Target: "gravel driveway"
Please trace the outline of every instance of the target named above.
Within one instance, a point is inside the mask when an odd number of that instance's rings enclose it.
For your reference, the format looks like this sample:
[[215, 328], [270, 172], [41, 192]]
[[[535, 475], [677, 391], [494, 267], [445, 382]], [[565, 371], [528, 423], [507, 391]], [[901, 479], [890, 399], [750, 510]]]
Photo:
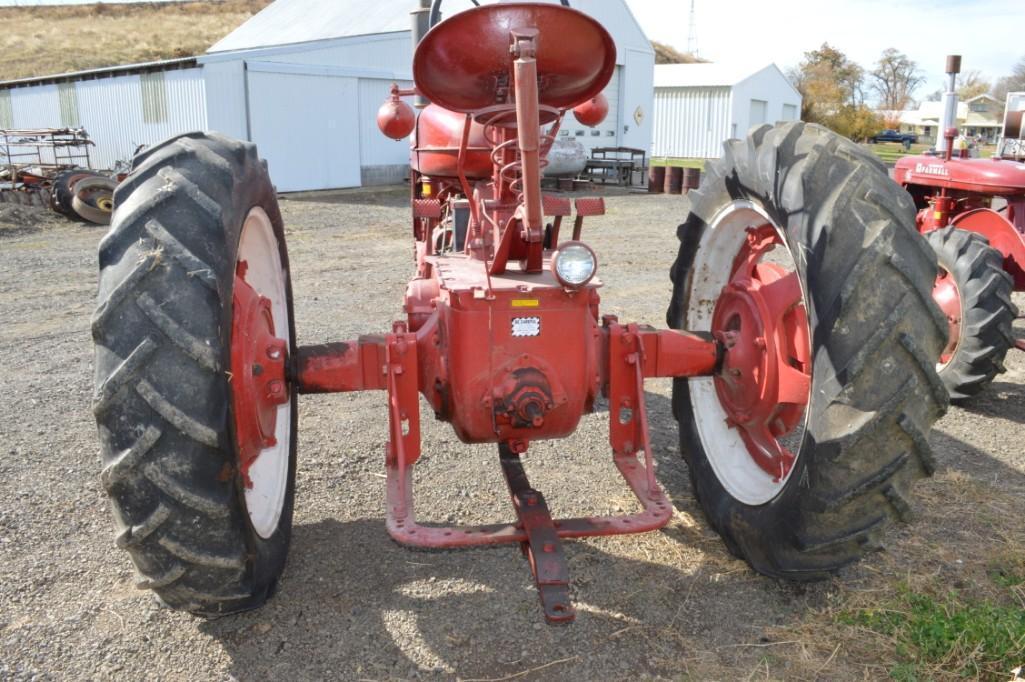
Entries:
[[[0, 360], [5, 376], [0, 398], [0, 678], [236, 679], [511, 679], [764, 678], [861, 678], [877, 670], [838, 646], [831, 657], [808, 643], [795, 647], [803, 627], [847, 586], [871, 584], [880, 575], [934, 569], [936, 547], [945, 547], [949, 563], [974, 559], [958, 553], [957, 522], [929, 505], [916, 526], [893, 535], [893, 551], [872, 557], [832, 581], [801, 587], [761, 578], [728, 554], [697, 509], [678, 450], [667, 381], [650, 381], [647, 387], [659, 476], [678, 508], [668, 528], [647, 535], [566, 543], [578, 618], [570, 627], [545, 626], [527, 565], [515, 546], [445, 552], [410, 551], [389, 540], [383, 525], [383, 456], [387, 419], [383, 393], [303, 397], [300, 406], [298, 493], [290, 561], [275, 599], [258, 611], [207, 622], [158, 606], [149, 594], [135, 590], [128, 556], [114, 547], [112, 524], [99, 483], [96, 432], [90, 409], [92, 378], [89, 319], [94, 303], [96, 248], [102, 230], [49, 217], [0, 215]], [[405, 189], [344, 193], [283, 201], [292, 262], [299, 341], [309, 345], [387, 329], [401, 314], [401, 298], [412, 266]], [[669, 268], [676, 251], [675, 226], [686, 213], [686, 198], [622, 194], [608, 198], [609, 214], [584, 227], [601, 260], [603, 311], [627, 319], [664, 325]], [[997, 495], [1025, 495], [1025, 458], [1021, 445], [1025, 420], [1025, 353], [1010, 354], [1007, 373], [967, 410], [953, 408], [932, 436], [942, 474], [922, 489], [919, 502], [954, 499], [963, 474]], [[448, 427], [424, 413], [424, 456], [416, 470], [417, 502], [423, 520], [481, 522], [510, 519], [511, 512], [493, 446], [463, 446]], [[532, 447], [527, 469], [557, 515], [603, 513], [631, 506], [631, 496], [612, 468], [605, 412], [586, 417], [573, 438]]]

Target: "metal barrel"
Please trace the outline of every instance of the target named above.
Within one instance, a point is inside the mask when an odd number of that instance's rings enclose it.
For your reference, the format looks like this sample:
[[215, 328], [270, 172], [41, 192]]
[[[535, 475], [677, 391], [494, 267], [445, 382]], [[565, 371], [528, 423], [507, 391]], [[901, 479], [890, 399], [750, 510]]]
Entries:
[[664, 184], [665, 192], [669, 194], [681, 194], [682, 190], [683, 168], [677, 167], [667, 167], [666, 171]]
[[700, 184], [700, 178], [701, 170], [697, 168], [683, 168], [682, 184], [683, 190], [687, 191], [698, 188]]
[[648, 185], [648, 189], [649, 193], [662, 193], [664, 190], [666, 175], [666, 166], [650, 166], [649, 170]]

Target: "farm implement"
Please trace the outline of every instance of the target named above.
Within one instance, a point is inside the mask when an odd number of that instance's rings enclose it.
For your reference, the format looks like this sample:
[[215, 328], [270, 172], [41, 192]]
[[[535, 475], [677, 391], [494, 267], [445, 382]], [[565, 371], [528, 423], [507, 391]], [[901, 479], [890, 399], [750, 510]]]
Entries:
[[[401, 318], [386, 332], [316, 346], [296, 346], [288, 256], [276, 195], [254, 145], [213, 134], [187, 133], [140, 153], [116, 194], [112, 228], [100, 246], [99, 304], [92, 324], [96, 347], [96, 413], [103, 455], [102, 482], [113, 503], [118, 545], [130, 552], [143, 587], [169, 605], [210, 616], [262, 605], [283, 573], [292, 522], [299, 394], [382, 391], [389, 423], [385, 461], [386, 530], [399, 543], [431, 549], [517, 543], [527, 555], [547, 621], [573, 620], [565, 539], [653, 531], [672, 520], [673, 503], [657, 482], [643, 382], [650, 377], [674, 377], [673, 406], [696, 497], [729, 549], [766, 575], [803, 581], [825, 577], [873, 550], [890, 519], [909, 519], [909, 485], [935, 468], [925, 434], [948, 400], [935, 368], [948, 328], [930, 295], [936, 275], [936, 258], [914, 229], [912, 202], [868, 153], [822, 128], [798, 123], [753, 129], [745, 139], [726, 142], [724, 159], [711, 163], [678, 235], [666, 329], [625, 322], [599, 312], [598, 254], [584, 242], [584, 223], [604, 214], [603, 198], [545, 196], [540, 183], [548, 151], [565, 115], [595, 126], [607, 113], [601, 94], [617, 66], [614, 41], [597, 20], [562, 3], [490, 3], [441, 18], [441, 0], [415, 13], [414, 88], [395, 88], [377, 115], [381, 130], [397, 140], [411, 136], [411, 231], [416, 253]], [[466, 443], [496, 443], [515, 519], [484, 526], [441, 526], [416, 520], [412, 473], [421, 456], [420, 399]], [[635, 512], [555, 520], [523, 468], [532, 443], [570, 435], [586, 414], [607, 411], [612, 462], [638, 500]], [[643, 237], [648, 224], [610, 227]]]

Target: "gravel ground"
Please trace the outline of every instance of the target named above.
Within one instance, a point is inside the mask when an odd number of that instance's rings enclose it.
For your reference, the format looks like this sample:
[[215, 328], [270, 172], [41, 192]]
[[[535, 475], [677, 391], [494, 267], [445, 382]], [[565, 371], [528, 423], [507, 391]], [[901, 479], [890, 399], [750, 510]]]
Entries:
[[[383, 394], [303, 397], [300, 404], [300, 461], [294, 535], [290, 561], [275, 599], [258, 611], [208, 622], [165, 609], [134, 587], [130, 561], [113, 543], [113, 527], [98, 480], [96, 429], [90, 412], [92, 351], [88, 328], [94, 302], [96, 247], [102, 230], [43, 215], [0, 217], [0, 365], [7, 369], [0, 405], [4, 455], [0, 460], [0, 678], [241, 679], [393, 679], [397, 678], [578, 679], [691, 678], [702, 679], [873, 677], [871, 662], [850, 657], [841, 644], [829, 658], [787, 636], [815, 618], [847, 584], [871, 585], [880, 573], [917, 572], [938, 562], [972, 561], [958, 535], [961, 521], [930, 506], [917, 525], [894, 534], [893, 548], [825, 583], [797, 587], [762, 578], [731, 557], [699, 513], [679, 457], [666, 380], [647, 384], [659, 476], [677, 506], [668, 528], [641, 536], [576, 541], [566, 544], [578, 621], [567, 628], [544, 626], [528, 567], [516, 547], [419, 553], [391, 542], [383, 525], [383, 452], [387, 424]], [[301, 344], [324, 342], [387, 329], [401, 314], [401, 298], [411, 267], [405, 190], [344, 193], [284, 201]], [[1019, 440], [1025, 417], [1025, 353], [1010, 354], [1007, 372], [968, 409], [953, 408], [932, 436], [942, 470], [921, 492], [919, 503], [941, 500], [956, 504], [966, 476], [995, 499], [1025, 494], [1025, 459]], [[603, 311], [630, 320], [663, 324], [677, 224], [686, 212], [686, 198], [619, 194], [608, 199], [609, 214], [584, 229], [603, 262]], [[424, 520], [504, 521], [512, 515], [493, 448], [462, 446], [447, 425], [424, 418], [424, 456], [416, 470], [417, 504]], [[559, 515], [607, 512], [631, 506], [631, 497], [611, 465], [605, 413], [588, 416], [572, 439], [533, 446], [527, 464], [532, 481]], [[1025, 540], [1020, 536], [992, 540], [993, 551]], [[946, 560], [926, 553], [945, 547]]]

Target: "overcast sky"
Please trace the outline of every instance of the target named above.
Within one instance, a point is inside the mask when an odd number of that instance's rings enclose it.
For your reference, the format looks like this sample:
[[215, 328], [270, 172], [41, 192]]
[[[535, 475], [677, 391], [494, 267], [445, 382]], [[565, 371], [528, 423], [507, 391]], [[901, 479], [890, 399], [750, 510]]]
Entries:
[[[870, 71], [883, 49], [893, 47], [904, 52], [917, 62], [928, 79], [916, 94], [919, 98], [941, 87], [946, 54], [962, 54], [962, 71], [980, 70], [989, 81], [1008, 74], [1015, 62], [1025, 56], [1025, 0], [820, 0], [816, 2], [797, 0], [695, 0], [696, 34], [699, 55], [712, 61], [775, 62], [784, 70], [800, 62], [804, 52], [828, 42]], [[649, 38], [685, 50], [687, 46], [690, 0], [626, 0]]]

